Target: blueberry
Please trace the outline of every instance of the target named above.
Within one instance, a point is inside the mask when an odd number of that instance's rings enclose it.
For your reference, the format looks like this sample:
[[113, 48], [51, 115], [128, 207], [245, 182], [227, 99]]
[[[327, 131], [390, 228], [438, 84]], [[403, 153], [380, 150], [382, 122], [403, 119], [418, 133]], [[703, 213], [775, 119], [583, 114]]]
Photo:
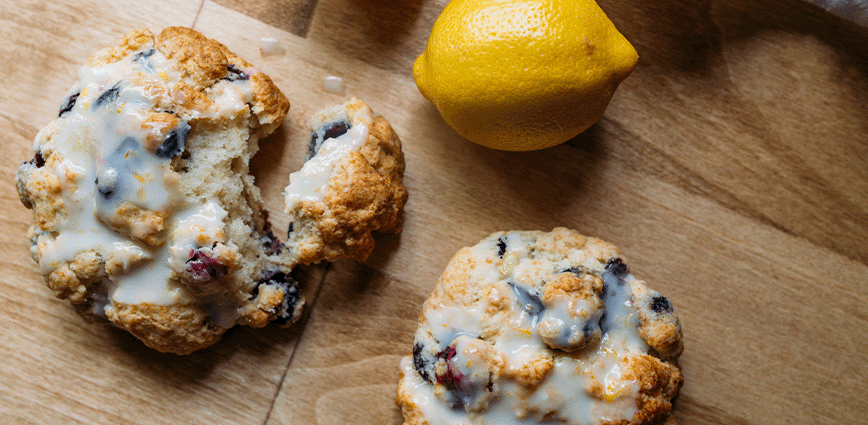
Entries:
[[189, 258], [186, 263], [186, 272], [191, 275], [196, 282], [203, 283], [222, 278], [228, 271], [227, 267], [220, 262], [197, 249], [195, 250], [191, 249]]
[[117, 171], [113, 168], [108, 167], [100, 171], [98, 176], [95, 181], [98, 192], [105, 201], [112, 201], [117, 193], [119, 188]]
[[80, 95], [80, 91], [75, 93], [66, 98], [61, 106], [58, 116], [62, 117], [72, 110], [75, 105], [77, 100]]
[[608, 322], [608, 311], [604, 310], [598, 322], [598, 327], [599, 327], [601, 331], [601, 335], [603, 335], [607, 334], [609, 329]]
[[345, 121], [335, 123], [331, 124], [325, 131], [323, 141], [331, 138], [335, 138], [339, 137], [344, 134], [349, 130], [349, 124]]
[[271, 224], [269, 220], [269, 214], [267, 210], [261, 210], [262, 228], [258, 231], [260, 240], [265, 250], [265, 254], [270, 255], [281, 253], [284, 245], [277, 239], [272, 230]]
[[113, 160], [131, 162], [137, 162], [138, 160], [135, 153], [138, 149], [140, 145], [138, 140], [133, 137], [126, 137], [122, 141], [111, 155]]
[[445, 361], [448, 361], [452, 359], [456, 354], [456, 349], [454, 345], [450, 344], [442, 351], [437, 356]]
[[182, 153], [184, 149], [186, 138], [191, 128], [186, 122], [183, 121], [171, 132], [167, 135], [165, 141], [155, 150], [155, 155], [161, 158], [170, 159]]
[[150, 48], [150, 49], [139, 52], [133, 57], [133, 62], [138, 63], [141, 67], [150, 72], [153, 73], [154, 71], [150, 64], [149, 59], [155, 52], [155, 48]]
[[347, 132], [352, 126], [346, 121], [338, 121], [326, 125], [322, 127], [317, 131], [311, 134], [311, 140], [309, 144], [307, 158], [309, 160], [315, 156], [325, 140], [339, 137]]
[[570, 267], [563, 270], [558, 273], [572, 273], [578, 276], [582, 276], [584, 274], [584, 270], [583, 267], [580, 266], [576, 267]]
[[[602, 291], [600, 295], [605, 305], [614, 302], [618, 302], [619, 293], [624, 294], [622, 291], [627, 291], [626, 296], [629, 297], [629, 288], [626, 283], [625, 279], [629, 273], [629, 269], [620, 258], [616, 257], [608, 260], [602, 275], [603, 283]], [[608, 316], [608, 309], [603, 312], [599, 322], [602, 334], [606, 334], [610, 327]]]
[[283, 245], [276, 237], [270, 227], [270, 223], [267, 223], [267, 227], [260, 235], [260, 240], [262, 244], [265, 249], [265, 254], [270, 255], [279, 254], [283, 250]]
[[671, 313], [673, 310], [670, 301], [666, 297], [660, 296], [656, 296], [651, 299], [650, 306], [651, 310], [657, 313]]
[[43, 156], [42, 156], [40, 152], [36, 152], [34, 158], [29, 161], [30, 164], [34, 165], [38, 168], [42, 168], [45, 164], [45, 160]]
[[114, 187], [107, 185], [99, 185], [99, 179], [96, 179], [95, 183], [97, 184], [97, 189], [100, 194], [106, 201], [111, 201], [115, 193]]
[[105, 104], [113, 102], [117, 100], [119, 96], [121, 82], [117, 82], [116, 84], [109, 89], [105, 91], [95, 100], [94, 105], [95, 107], [99, 107]]
[[499, 258], [503, 258], [504, 253], [505, 254], [507, 246], [505, 237], [501, 236], [498, 240], [498, 252], [497, 254]]
[[290, 222], [288, 227], [287, 236], [288, 238], [291, 237], [291, 233], [293, 232], [294, 228], [294, 222]]
[[144, 59], [148, 59], [149, 58], [155, 53], [155, 49], [153, 48], [149, 48], [151, 49], [141, 51], [136, 54], [133, 59], [136, 62], [140, 62]]
[[[486, 406], [494, 396], [494, 383], [492, 373], [486, 366], [484, 370], [478, 368], [486, 365], [477, 365], [471, 366], [463, 355], [479, 348], [473, 341], [480, 342], [476, 339], [469, 340], [465, 338], [453, 340], [443, 351], [439, 353], [437, 362], [438, 366], [435, 370], [435, 376], [437, 384], [444, 386], [447, 391], [444, 395], [444, 401], [453, 408], [477, 411]], [[461, 371], [470, 369], [468, 375]], [[459, 351], [459, 344], [464, 347]], [[485, 376], [480, 372], [488, 372]]]
[[306, 156], [306, 161], [316, 156], [318, 149], [321, 145], [321, 142], [318, 142], [318, 137], [317, 133], [312, 133], [308, 148], [308, 152]]
[[537, 316], [543, 312], [544, 308], [543, 304], [538, 294], [534, 293], [519, 285], [512, 282], [507, 282], [512, 288], [516, 295], [518, 301], [522, 308], [533, 316]]
[[[452, 390], [464, 377], [461, 373], [454, 371], [452, 367], [447, 366], [446, 370], [444, 374], [437, 374], [436, 379], [438, 383], [443, 385]], [[447, 363], [456, 355], [456, 347], [452, 344], [451, 344], [438, 354], [438, 357]]]
[[227, 64], [227, 71], [229, 72], [229, 76], [225, 78], [230, 81], [243, 80], [247, 80], [251, 77], [244, 72], [234, 64]]
[[621, 258], [616, 257], [609, 260], [605, 267], [605, 271], [611, 273], [618, 278], [622, 278], [626, 276], [629, 272], [627, 265], [622, 262]]
[[422, 356], [423, 346], [418, 342], [414, 344], [413, 351], [413, 360], [415, 369], [424, 380], [431, 382], [431, 377], [427, 370], [428, 364]]
[[256, 288], [254, 288], [252, 295], [254, 299], [259, 294], [259, 285], [267, 284], [271, 284], [279, 286], [284, 292], [284, 296], [282, 304], [278, 308], [273, 323], [281, 325], [290, 323], [294, 316], [301, 298], [297, 282], [288, 274], [275, 268], [266, 272]]

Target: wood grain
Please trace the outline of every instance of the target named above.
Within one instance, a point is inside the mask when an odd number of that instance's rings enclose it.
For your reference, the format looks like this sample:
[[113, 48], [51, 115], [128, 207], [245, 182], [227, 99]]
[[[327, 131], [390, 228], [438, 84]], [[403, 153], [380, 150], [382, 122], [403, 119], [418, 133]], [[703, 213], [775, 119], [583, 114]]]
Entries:
[[267, 24], [299, 36], [304, 37], [308, 30], [313, 12], [318, 0], [216, 0], [217, 3], [245, 14]]
[[[868, 404], [868, 203], [868, 31], [800, 0], [682, 0], [658, 2], [600, 0], [600, 4], [640, 53], [640, 65], [619, 89], [602, 121], [568, 143], [539, 152], [505, 153], [473, 145], [454, 133], [416, 89], [410, 70], [446, 0], [333, 0], [132, 2], [88, 3], [74, 0], [63, 4], [0, 1], [2, 72], [15, 78], [0, 95], [0, 127], [9, 151], [0, 165], [2, 222], [0, 314], [5, 325], [0, 354], [0, 413], [8, 423], [131, 423], [400, 424], [402, 416], [394, 402], [399, 358], [410, 353], [418, 312], [452, 253], [498, 230], [570, 227], [618, 244], [634, 273], [671, 299], [683, 322], [686, 349], [680, 361], [686, 381], [674, 413], [681, 424], [861, 423]], [[143, 347], [137, 340], [105, 325], [86, 325], [44, 285], [26, 247], [29, 212], [20, 205], [13, 183], [19, 161], [30, 157], [33, 137], [51, 119], [84, 58], [133, 28], [188, 25], [221, 42], [271, 76], [293, 105], [281, 129], [265, 141], [252, 166], [277, 229], [287, 228], [280, 197], [289, 173], [301, 166], [307, 137], [303, 124], [312, 111], [356, 95], [389, 120], [404, 142], [409, 196], [402, 235], [381, 237], [371, 258], [364, 263], [344, 262], [300, 269], [308, 304], [303, 322], [289, 329], [233, 329], [216, 347], [185, 357], [158, 354]], [[320, 80], [327, 74], [345, 79], [346, 97], [323, 91]], [[261, 55], [259, 39], [278, 38], [286, 54]]]

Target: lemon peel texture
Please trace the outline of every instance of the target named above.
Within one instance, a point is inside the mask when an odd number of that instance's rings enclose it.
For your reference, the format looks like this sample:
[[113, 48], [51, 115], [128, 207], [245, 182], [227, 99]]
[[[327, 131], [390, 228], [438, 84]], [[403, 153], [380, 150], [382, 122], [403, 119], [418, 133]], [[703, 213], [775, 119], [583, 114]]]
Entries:
[[437, 107], [446, 122], [457, 132], [472, 142], [496, 149], [518, 151], [541, 149], [562, 143], [579, 134], [601, 118], [615, 90], [634, 68], [638, 60], [637, 52], [593, 0], [454, 0], [445, 7], [435, 23], [425, 49], [414, 63], [413, 74], [420, 92]]

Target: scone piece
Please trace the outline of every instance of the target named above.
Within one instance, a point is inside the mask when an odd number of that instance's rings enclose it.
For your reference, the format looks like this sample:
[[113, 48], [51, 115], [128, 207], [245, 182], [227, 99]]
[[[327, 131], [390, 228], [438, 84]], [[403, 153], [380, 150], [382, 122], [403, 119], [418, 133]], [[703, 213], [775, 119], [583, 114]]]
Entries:
[[363, 101], [353, 98], [350, 102], [318, 112], [308, 124], [312, 133], [307, 161], [299, 171], [291, 174], [290, 182], [285, 191], [286, 211], [292, 218], [286, 245], [292, 248], [294, 262], [305, 264], [348, 258], [363, 261], [369, 256], [374, 246], [373, 231], [398, 234], [401, 230], [403, 206], [407, 199], [407, 192], [403, 184], [404, 159], [399, 138], [385, 119], [374, 114]]
[[297, 319], [303, 302], [290, 273], [292, 264], [290, 253], [273, 235], [248, 166], [260, 140], [276, 129], [289, 109], [289, 102], [267, 76], [220, 44], [188, 28], [172, 27], [155, 36], [147, 30], [133, 31], [115, 46], [96, 53], [78, 73], [78, 80], [60, 106], [58, 118], [38, 133], [34, 144], [35, 158], [20, 165], [16, 180], [21, 201], [34, 212], [30, 233], [32, 254], [57, 297], [69, 299], [84, 316], [108, 319], [159, 351], [184, 354], [214, 344], [227, 329], [239, 323], [259, 327], [273, 321], [287, 324]]
[[606, 425], [657, 424], [666, 421], [683, 380], [675, 361], [682, 351], [680, 324], [670, 301], [632, 276], [615, 246], [561, 227], [549, 233], [534, 231], [495, 233], [472, 248], [464, 248], [453, 257], [422, 309], [411, 355], [402, 359], [397, 401], [404, 412], [405, 425], [551, 423]]

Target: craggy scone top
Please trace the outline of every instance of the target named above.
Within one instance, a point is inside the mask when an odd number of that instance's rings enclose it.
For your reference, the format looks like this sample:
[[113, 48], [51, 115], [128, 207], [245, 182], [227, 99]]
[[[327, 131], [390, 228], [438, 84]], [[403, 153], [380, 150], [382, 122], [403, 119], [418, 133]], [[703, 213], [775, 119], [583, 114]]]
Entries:
[[70, 299], [80, 311], [107, 319], [133, 333], [152, 348], [184, 354], [214, 343], [224, 331], [235, 324], [262, 326], [273, 320], [292, 321], [302, 301], [288, 276], [291, 265], [289, 254], [270, 233], [257, 190], [247, 168], [258, 142], [280, 124], [290, 104], [269, 78], [219, 44], [188, 28], [172, 27], [155, 36], [147, 30], [131, 32], [117, 46], [95, 53], [78, 72], [78, 80], [61, 105], [56, 119], [39, 132], [34, 143], [35, 158], [21, 165], [16, 180], [21, 201], [32, 210], [31, 251], [56, 296]]
[[554, 423], [605, 425], [654, 424], [666, 421], [683, 379], [674, 361], [682, 352], [680, 323], [670, 301], [632, 276], [615, 246], [561, 227], [549, 233], [535, 231], [495, 233], [473, 247], [461, 249], [452, 259], [423, 307], [414, 341], [413, 355], [402, 359], [398, 397], [407, 425]]

